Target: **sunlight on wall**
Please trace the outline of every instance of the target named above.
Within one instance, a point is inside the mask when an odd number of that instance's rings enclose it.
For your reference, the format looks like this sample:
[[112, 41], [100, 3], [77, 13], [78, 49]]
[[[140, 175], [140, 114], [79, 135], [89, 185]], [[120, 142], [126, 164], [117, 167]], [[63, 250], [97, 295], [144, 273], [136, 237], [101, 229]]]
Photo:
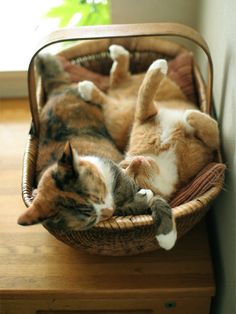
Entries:
[[55, 19], [43, 19], [43, 15], [47, 12], [49, 8], [57, 5], [61, 3], [61, 0], [38, 0], [34, 1], [30, 0], [14, 0], [12, 1], [1, 1], [0, 6], [0, 28], [2, 43], [1, 48], [0, 71], [7, 71], [12, 70], [17, 71], [26, 69], [36, 43], [45, 35], [51, 31], [55, 30], [59, 22]]

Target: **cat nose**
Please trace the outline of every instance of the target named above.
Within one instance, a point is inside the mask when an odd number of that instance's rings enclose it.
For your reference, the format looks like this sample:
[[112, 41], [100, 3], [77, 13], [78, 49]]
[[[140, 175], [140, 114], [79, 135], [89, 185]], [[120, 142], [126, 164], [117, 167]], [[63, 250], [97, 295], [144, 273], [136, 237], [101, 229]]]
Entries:
[[134, 167], [138, 167], [142, 164], [146, 162], [146, 161], [145, 157], [141, 156], [138, 156], [136, 157], [132, 160], [131, 165]]
[[145, 161], [145, 158], [141, 156], [138, 156], [136, 157], [132, 160], [130, 164], [126, 169], [127, 174], [131, 176], [132, 177], [134, 177], [138, 172], [139, 174], [139, 170], [141, 166]]

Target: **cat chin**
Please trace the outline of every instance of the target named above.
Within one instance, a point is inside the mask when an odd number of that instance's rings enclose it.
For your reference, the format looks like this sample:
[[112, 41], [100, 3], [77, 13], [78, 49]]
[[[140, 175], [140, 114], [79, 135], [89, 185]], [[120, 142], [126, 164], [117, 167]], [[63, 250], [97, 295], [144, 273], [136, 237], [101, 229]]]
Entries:
[[156, 236], [156, 238], [160, 246], [161, 247], [165, 249], [165, 250], [169, 250], [173, 248], [177, 239], [177, 233], [176, 229], [173, 229], [172, 231], [165, 235], [163, 234], [159, 234], [161, 235]]

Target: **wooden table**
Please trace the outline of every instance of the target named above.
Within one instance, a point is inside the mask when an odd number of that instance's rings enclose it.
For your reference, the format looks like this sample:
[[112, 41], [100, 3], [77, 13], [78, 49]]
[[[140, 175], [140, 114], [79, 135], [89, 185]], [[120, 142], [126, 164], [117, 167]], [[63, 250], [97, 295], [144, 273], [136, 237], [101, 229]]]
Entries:
[[204, 222], [200, 224], [179, 241], [175, 248], [168, 252], [161, 250], [151, 253], [134, 257], [112, 257], [94, 256], [71, 248], [53, 238], [42, 226], [22, 227], [16, 224], [17, 217], [25, 209], [20, 194], [20, 185], [23, 150], [26, 142], [30, 119], [26, 100], [18, 101], [0, 101], [0, 179], [0, 306], [0, 314], [58, 314], [127, 313], [131, 314], [162, 313], [200, 314], [209, 313], [211, 299], [215, 292], [215, 288], [206, 230]]

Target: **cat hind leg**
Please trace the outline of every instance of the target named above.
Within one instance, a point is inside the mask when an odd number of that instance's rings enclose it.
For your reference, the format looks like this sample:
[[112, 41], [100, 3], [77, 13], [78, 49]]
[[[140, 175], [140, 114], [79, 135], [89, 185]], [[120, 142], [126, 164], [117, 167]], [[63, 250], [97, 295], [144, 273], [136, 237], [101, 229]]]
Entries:
[[190, 127], [197, 137], [209, 147], [212, 149], [216, 149], [219, 148], [219, 130], [217, 121], [216, 121], [208, 115], [200, 111], [192, 109], [190, 109], [185, 111], [184, 116], [184, 120], [186, 124]]
[[123, 46], [114, 44], [110, 46], [109, 45], [109, 49], [110, 55], [113, 61], [117, 60], [120, 56], [129, 56], [129, 53]]
[[110, 55], [113, 61], [113, 63], [112, 67], [110, 71], [110, 85], [113, 86], [120, 84], [124, 79], [128, 78], [130, 74], [129, 71], [129, 66], [130, 60], [129, 53], [123, 46], [119, 45], [111, 45], [109, 48]]

